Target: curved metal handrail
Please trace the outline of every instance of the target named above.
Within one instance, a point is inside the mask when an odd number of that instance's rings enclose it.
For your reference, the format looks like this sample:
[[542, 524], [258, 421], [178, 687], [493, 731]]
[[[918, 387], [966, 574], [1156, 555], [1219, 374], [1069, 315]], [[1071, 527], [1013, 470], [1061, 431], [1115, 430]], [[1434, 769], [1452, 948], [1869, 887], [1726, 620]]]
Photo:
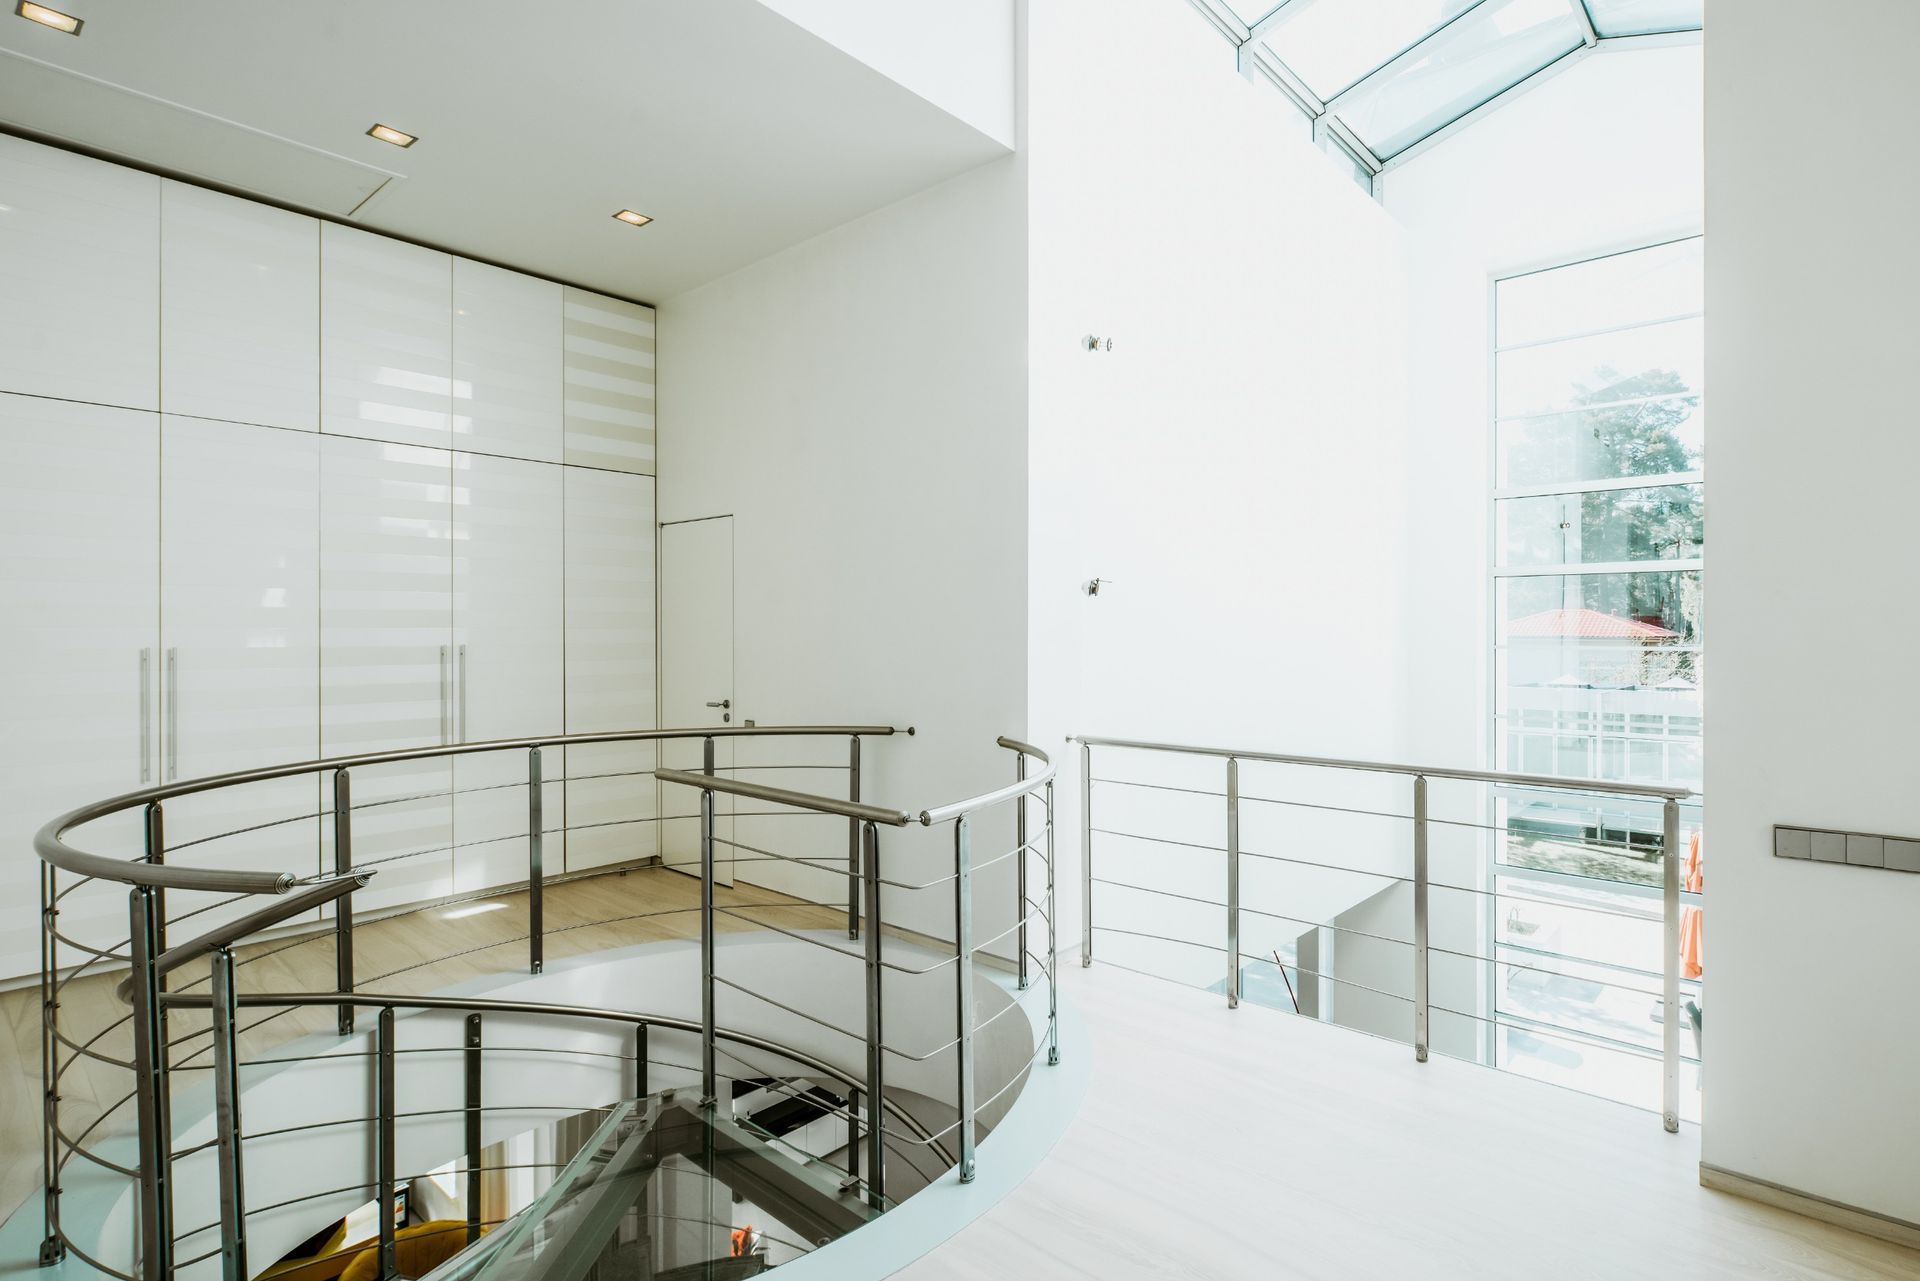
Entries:
[[[895, 1143], [930, 1152], [957, 1169], [962, 1183], [973, 1178], [978, 1117], [972, 1038], [985, 1024], [974, 1020], [973, 958], [1011, 933], [1019, 933], [1019, 987], [1027, 988], [1027, 928], [1040, 919], [1053, 940], [1052, 790], [1057, 767], [1044, 751], [1003, 736], [997, 745], [1017, 753], [1014, 783], [967, 799], [915, 812], [860, 802], [860, 739], [901, 733], [889, 725], [726, 726], [514, 738], [322, 758], [151, 786], [76, 808], [41, 827], [33, 845], [43, 864], [43, 930], [52, 940], [59, 874], [131, 887], [129, 973], [117, 990], [132, 1008], [135, 1074], [142, 1161], [139, 1171], [103, 1163], [141, 1180], [142, 1270], [164, 1276], [172, 1256], [167, 1087], [168, 1047], [162, 1013], [167, 1007], [210, 1010], [218, 1135], [211, 1145], [221, 1152], [222, 1248], [228, 1277], [244, 1276], [245, 1251], [238, 1106], [237, 1012], [241, 1007], [335, 1008], [342, 1035], [352, 1030], [354, 1007], [380, 1010], [382, 1151], [392, 1148], [392, 1019], [398, 1009], [487, 1011], [608, 1021], [642, 1029], [655, 1026], [700, 1034], [702, 1095], [717, 1099], [716, 1041], [757, 1049], [867, 1098], [868, 1199], [878, 1208], [884, 1201], [882, 1153]], [[702, 905], [701, 933], [703, 1008], [699, 1019], [533, 1002], [356, 991], [352, 963], [352, 895], [373, 873], [351, 861], [349, 779], [361, 767], [526, 750], [530, 905], [529, 951], [532, 973], [541, 971], [541, 755], [544, 747], [706, 740], [706, 773], [661, 768], [632, 774], [702, 790]], [[850, 823], [849, 900], [847, 906], [849, 937], [866, 937], [867, 1069], [864, 1078], [763, 1036], [718, 1027], [715, 1018], [715, 940], [714, 797], [718, 792], [758, 800], [780, 810], [839, 816]], [[950, 887], [954, 905], [954, 974], [957, 1119], [938, 1132], [887, 1096], [881, 1059], [891, 1049], [880, 1036], [881, 972], [891, 967], [881, 953], [880, 887], [899, 885], [879, 876], [879, 829], [953, 821], [954, 872], [918, 888]], [[326, 876], [230, 871], [167, 861], [162, 812], [165, 800], [254, 783], [332, 773], [334, 785], [334, 869]], [[235, 948], [247, 937], [334, 902], [338, 989], [303, 993], [239, 993], [235, 985]], [[772, 787], [713, 772], [712, 739], [850, 737], [850, 799]], [[165, 942], [167, 889], [274, 898], [171, 948]], [[1015, 857], [1021, 910], [1012, 928], [977, 943], [973, 934], [971, 873]], [[99, 856], [67, 843], [69, 831], [107, 816], [143, 809], [146, 823], [144, 855], [128, 859]], [[1011, 801], [1019, 838], [1011, 852], [974, 864], [968, 831], [975, 812]], [[58, 972], [50, 940], [43, 951], [44, 1064], [57, 1063], [58, 1021]], [[59, 1226], [56, 1176], [65, 1159], [49, 1139], [46, 1261], [56, 1261], [69, 1244]], [[163, 979], [184, 965], [210, 956], [210, 992], [167, 992]], [[1026, 912], [1029, 855], [1045, 857], [1046, 911]], [[1037, 1051], [1058, 1062], [1057, 995], [1050, 963], [1046, 1035]], [[1045, 792], [1045, 845], [1027, 838], [1028, 800]], [[849, 1174], [859, 1182], [854, 1104], [849, 1102]], [[57, 1094], [48, 1092], [47, 1125], [57, 1136]], [[71, 1154], [101, 1159], [70, 1141]], [[957, 1153], [940, 1140], [957, 1131]]]
[[[285, 993], [236, 993], [234, 1003], [240, 1007], [333, 1007], [345, 1004], [359, 1007], [488, 1012], [574, 1018], [662, 1028], [701, 1034], [704, 1028], [700, 1020], [634, 1011], [486, 998], [395, 995], [372, 993], [335, 994]], [[862, 1089], [861, 1081], [815, 1056], [751, 1033], [715, 1026], [714, 1037], [781, 1057], [850, 1089]], [[882, 1099], [883, 1108], [950, 1164], [953, 1156], [921, 1120], [891, 1099]], [[210, 994], [165, 993], [160, 1003], [173, 1008], [208, 1009], [214, 1001]]]
[[1045, 768], [1040, 774], [1029, 777], [1025, 775], [1012, 784], [969, 799], [919, 812], [918, 821], [924, 826], [929, 826], [981, 810], [1042, 788], [1054, 779], [1058, 767], [1045, 752], [1033, 745], [1002, 735], [996, 740], [998, 746], [1018, 753], [1022, 756], [1039, 760]]
[[902, 732], [891, 726], [725, 726], [540, 736], [367, 753], [236, 771], [138, 789], [70, 810], [42, 826], [34, 837], [34, 849], [43, 862], [76, 875], [134, 885], [231, 893], [285, 893], [300, 881], [290, 873], [238, 872], [112, 859], [77, 849], [65, 843], [64, 835], [73, 828], [121, 812], [178, 797], [239, 785], [367, 766], [500, 751], [613, 743], [747, 737], [883, 737]]

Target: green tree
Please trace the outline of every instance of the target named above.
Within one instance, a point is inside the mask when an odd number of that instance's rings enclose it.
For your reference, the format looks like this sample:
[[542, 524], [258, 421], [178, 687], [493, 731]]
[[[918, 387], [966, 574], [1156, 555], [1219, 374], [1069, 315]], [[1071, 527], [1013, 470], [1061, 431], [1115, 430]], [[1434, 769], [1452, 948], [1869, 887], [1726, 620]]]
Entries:
[[[1601, 365], [1590, 382], [1576, 383], [1569, 412], [1520, 422], [1508, 453], [1508, 474], [1515, 484], [1662, 475], [1698, 469], [1700, 454], [1682, 438], [1679, 428], [1698, 412], [1699, 397], [1676, 370], [1653, 368], [1629, 375]], [[1694, 558], [1701, 553], [1704, 508], [1698, 488], [1671, 486], [1597, 492], [1568, 497], [1562, 529], [1578, 524], [1580, 544], [1589, 560], [1661, 560]], [[1687, 572], [1589, 576], [1567, 580], [1566, 588], [1580, 597], [1542, 606], [1580, 608], [1657, 623], [1692, 642], [1696, 637], [1699, 593], [1696, 575]], [[1679, 662], [1674, 671], [1690, 672], [1690, 664]]]

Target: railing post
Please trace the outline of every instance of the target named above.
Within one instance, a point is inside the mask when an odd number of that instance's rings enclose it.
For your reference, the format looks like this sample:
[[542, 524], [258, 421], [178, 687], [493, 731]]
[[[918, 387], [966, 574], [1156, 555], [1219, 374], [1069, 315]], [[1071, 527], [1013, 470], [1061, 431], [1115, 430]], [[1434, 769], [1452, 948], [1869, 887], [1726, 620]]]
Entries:
[[1227, 804], [1226, 827], [1226, 858], [1227, 974], [1225, 989], [1229, 1008], [1237, 1008], [1240, 998], [1240, 891], [1239, 766], [1237, 758], [1228, 757], [1227, 764], [1226, 797]]
[[636, 1024], [634, 1035], [634, 1064], [633, 1097], [637, 1099], [646, 1097], [650, 1092], [649, 1055], [649, 1024], [642, 1021]]
[[[352, 805], [350, 772], [346, 769], [336, 769], [333, 776], [333, 870], [336, 875], [345, 875], [352, 870], [352, 844], [351, 827]], [[351, 895], [334, 900], [335, 934], [336, 989], [341, 995], [351, 994], [355, 987], [353, 941], [354, 922]], [[355, 1011], [352, 1005], [343, 1003], [337, 1007], [337, 1032], [344, 1037], [354, 1031]]]
[[1429, 920], [1428, 815], [1427, 778], [1417, 774], [1414, 778], [1412, 809], [1413, 836], [1414, 1024], [1415, 1057], [1417, 1062], [1427, 1062], [1429, 1055]]
[[1082, 933], [1081, 964], [1083, 968], [1091, 966], [1093, 958], [1093, 885], [1092, 862], [1091, 781], [1091, 747], [1083, 742], [1080, 746], [1080, 818], [1082, 866]]
[[1663, 1013], [1662, 1036], [1663, 1086], [1662, 1114], [1664, 1129], [1671, 1133], [1679, 1132], [1680, 1010], [1679, 1006], [1680, 958], [1680, 881], [1678, 800], [1669, 796], [1663, 805], [1663, 870], [1662, 893], [1663, 923]]
[[376, 1211], [380, 1281], [392, 1281], [397, 1275], [393, 1210], [396, 1193], [395, 1182], [395, 1012], [392, 1006], [382, 1006], [378, 1016], [376, 1041], [375, 1106], [376, 1119], [375, 1156]]
[[975, 1176], [975, 1107], [972, 895], [969, 818], [963, 814], [955, 821], [955, 895], [954, 912], [957, 957], [955, 1003], [957, 1036], [956, 1093], [959, 1126], [958, 1177], [961, 1183], [971, 1182]]
[[213, 1078], [219, 1187], [222, 1271], [223, 1281], [249, 1281], [246, 1236], [245, 1186], [243, 1165], [234, 955], [229, 948], [219, 948], [210, 956]]
[[155, 891], [145, 885], [132, 888], [129, 901], [133, 1059], [139, 1142], [140, 1276], [144, 1281], [171, 1281], [173, 1271], [170, 1172], [165, 1069], [160, 1055], [159, 992], [153, 961], [157, 955]]
[[884, 1165], [884, 1105], [881, 916], [878, 834], [876, 824], [866, 822], [862, 864], [867, 922], [865, 949], [868, 1180], [869, 1204], [876, 1209], [884, 1209], [885, 1170]]
[[544, 895], [543, 776], [541, 747], [535, 746], [529, 750], [529, 785], [528, 800], [529, 822], [529, 964], [531, 973], [538, 974], [544, 970]]
[[[1015, 798], [1016, 830], [1016, 910], [1017, 990], [1024, 991], [1029, 987], [1028, 924], [1028, 879], [1027, 864], [1028, 828], [1027, 795], [1023, 794]], [[1026, 755], [1016, 750], [1016, 782], [1024, 782], [1026, 778]]]
[[482, 1014], [473, 1011], [466, 1016], [463, 1056], [464, 1064], [464, 1131], [466, 1162], [466, 1242], [471, 1244], [479, 1239], [482, 1215], [483, 1107], [482, 1087], [483, 1079]]
[[42, 959], [41, 976], [43, 1121], [43, 1212], [44, 1234], [39, 1253], [39, 1265], [46, 1268], [61, 1261], [66, 1253], [60, 1226], [60, 1163], [56, 1137], [59, 1125], [58, 1050], [53, 1034], [59, 1023], [58, 1001], [57, 908], [58, 891], [55, 867], [42, 862], [40, 882], [41, 896]]
[[1048, 947], [1046, 969], [1049, 991], [1048, 1009], [1049, 1065], [1059, 1065], [1057, 965], [1059, 958], [1057, 935], [1054, 827], [1054, 784], [1050, 779], [1045, 786], [1045, 846], [1047, 943]]
[[714, 793], [711, 788], [703, 788], [701, 794], [700, 827], [701, 869], [701, 921], [702, 1105], [713, 1105], [718, 1099], [716, 1049], [715, 912]]
[[[861, 890], [860, 851], [861, 837], [861, 820], [849, 817], [848, 886], [848, 938], [854, 939], [860, 938]], [[858, 802], [861, 797], [861, 739], [856, 735], [850, 738], [848, 800]]]
[[849, 1178], [857, 1182], [860, 1177], [860, 1135], [859, 1115], [861, 1092], [855, 1087], [849, 1090], [846, 1101], [848, 1129], [847, 1146], [847, 1170]]

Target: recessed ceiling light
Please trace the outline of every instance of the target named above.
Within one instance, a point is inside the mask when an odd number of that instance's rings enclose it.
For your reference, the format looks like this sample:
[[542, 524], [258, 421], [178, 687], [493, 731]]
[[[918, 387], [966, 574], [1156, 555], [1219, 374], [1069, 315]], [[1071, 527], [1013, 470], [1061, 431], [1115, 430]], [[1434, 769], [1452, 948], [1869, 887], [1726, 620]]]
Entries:
[[367, 132], [369, 136], [402, 148], [411, 147], [417, 140], [416, 136], [383, 124], [376, 123]]
[[629, 209], [622, 209], [614, 214], [613, 218], [637, 227], [646, 225], [652, 221], [651, 217]]
[[15, 12], [19, 16], [61, 32], [78, 36], [84, 20], [27, 0], [19, 0]]

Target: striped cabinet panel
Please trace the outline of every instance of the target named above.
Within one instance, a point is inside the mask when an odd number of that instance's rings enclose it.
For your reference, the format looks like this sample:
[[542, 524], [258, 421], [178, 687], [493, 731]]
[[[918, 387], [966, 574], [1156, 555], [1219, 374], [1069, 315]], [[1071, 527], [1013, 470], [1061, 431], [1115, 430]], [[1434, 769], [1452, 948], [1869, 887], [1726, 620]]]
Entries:
[[[13, 976], [38, 969], [38, 863], [31, 840], [40, 825], [67, 809], [157, 782], [157, 650], [159, 511], [158, 422], [152, 413], [32, 397], [0, 395], [0, 670], [0, 707], [4, 707], [7, 749], [0, 775], [0, 850], [5, 860], [6, 892], [0, 895], [0, 971]], [[90, 947], [118, 946], [128, 933], [126, 889], [95, 882], [70, 894], [62, 905], [61, 932]], [[77, 847], [108, 856], [133, 857], [142, 849], [138, 811], [86, 825], [69, 837]], [[65, 965], [87, 959], [69, 950]]]
[[[329, 756], [442, 744], [452, 738], [452, 622], [451, 457], [447, 451], [342, 438], [325, 438], [321, 450], [321, 732], [323, 753]], [[372, 767], [353, 773], [355, 863], [380, 867], [374, 883], [354, 897], [362, 910], [445, 896], [452, 890], [450, 762], [442, 758], [425, 762]]]
[[655, 310], [571, 288], [565, 291], [564, 332], [565, 422], [565, 463], [652, 475], [656, 473], [655, 420]]
[[456, 257], [453, 261], [453, 430], [457, 447], [482, 453], [549, 462], [562, 461], [562, 285]]
[[0, 134], [0, 390], [149, 410], [157, 408], [159, 373], [159, 178]]
[[319, 429], [319, 223], [315, 219], [169, 180], [161, 192], [161, 310], [162, 408], [169, 413], [310, 431]]
[[322, 431], [407, 444], [442, 446], [452, 444], [452, 289], [451, 256], [353, 228], [327, 224], [321, 228]]
[[[655, 482], [648, 477], [568, 467], [565, 471], [565, 690], [567, 731], [578, 733], [656, 727], [655, 540]], [[596, 745], [567, 749], [567, 867], [570, 871], [650, 856], [658, 852], [656, 785], [650, 774], [658, 759], [653, 745]]]

